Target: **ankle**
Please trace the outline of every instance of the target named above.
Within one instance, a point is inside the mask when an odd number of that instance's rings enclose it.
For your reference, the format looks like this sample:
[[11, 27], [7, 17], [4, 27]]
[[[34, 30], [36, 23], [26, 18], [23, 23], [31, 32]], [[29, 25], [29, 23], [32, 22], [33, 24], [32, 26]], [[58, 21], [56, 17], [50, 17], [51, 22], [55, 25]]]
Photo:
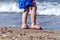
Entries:
[[28, 25], [24, 25], [24, 23], [21, 27], [21, 28], [26, 29], [30, 28], [29, 27]]
[[27, 26], [27, 24], [22, 24], [22, 26]]
[[30, 26], [35, 26], [37, 24], [33, 24]]

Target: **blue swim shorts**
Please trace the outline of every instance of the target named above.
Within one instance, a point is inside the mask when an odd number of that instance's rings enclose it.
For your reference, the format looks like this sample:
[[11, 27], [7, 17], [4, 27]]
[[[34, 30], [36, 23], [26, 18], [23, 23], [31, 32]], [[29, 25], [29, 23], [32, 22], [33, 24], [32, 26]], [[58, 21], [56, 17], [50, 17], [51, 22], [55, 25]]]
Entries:
[[20, 9], [24, 9], [29, 7], [30, 6], [34, 6], [34, 4], [32, 0], [18, 0], [18, 4]]

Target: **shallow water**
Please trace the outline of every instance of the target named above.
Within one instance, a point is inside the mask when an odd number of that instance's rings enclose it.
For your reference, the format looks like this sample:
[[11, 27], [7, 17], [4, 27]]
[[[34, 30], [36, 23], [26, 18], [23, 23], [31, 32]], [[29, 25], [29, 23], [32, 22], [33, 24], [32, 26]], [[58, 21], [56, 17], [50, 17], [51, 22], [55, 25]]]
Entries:
[[[49, 15], [37, 15], [37, 20], [36, 20], [38, 25], [39, 23], [43, 29], [54, 30], [60, 30], [60, 16], [56, 16], [52, 15], [48, 16]], [[15, 27], [21, 27], [22, 23], [22, 19], [21, 18], [22, 14], [20, 13], [21, 14], [18, 13], [10, 12], [6, 12], [4, 13], [0, 13], [0, 26], [4, 26]], [[27, 21], [28, 19], [28, 25], [30, 26], [31, 25], [31, 21], [30, 16], [29, 14]]]

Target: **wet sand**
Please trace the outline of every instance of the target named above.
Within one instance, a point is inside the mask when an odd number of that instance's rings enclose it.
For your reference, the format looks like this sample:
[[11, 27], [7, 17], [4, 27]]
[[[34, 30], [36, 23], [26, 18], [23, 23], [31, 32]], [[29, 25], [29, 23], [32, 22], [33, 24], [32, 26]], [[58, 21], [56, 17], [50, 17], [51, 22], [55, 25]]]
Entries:
[[28, 29], [22, 29], [14, 27], [0, 27], [0, 40], [60, 40], [60, 31], [58, 30], [59, 31], [55, 30], [40, 30]]

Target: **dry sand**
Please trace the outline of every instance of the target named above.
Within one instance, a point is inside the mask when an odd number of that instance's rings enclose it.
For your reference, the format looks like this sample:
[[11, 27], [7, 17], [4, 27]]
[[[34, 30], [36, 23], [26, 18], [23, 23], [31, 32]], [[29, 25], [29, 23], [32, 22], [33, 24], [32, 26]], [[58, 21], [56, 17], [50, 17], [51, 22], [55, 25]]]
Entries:
[[17, 28], [13, 28], [9, 27], [11, 28], [4, 27], [0, 27], [0, 40], [60, 40], [60, 31], [54, 30], [40, 30], [28, 29], [23, 29]]

